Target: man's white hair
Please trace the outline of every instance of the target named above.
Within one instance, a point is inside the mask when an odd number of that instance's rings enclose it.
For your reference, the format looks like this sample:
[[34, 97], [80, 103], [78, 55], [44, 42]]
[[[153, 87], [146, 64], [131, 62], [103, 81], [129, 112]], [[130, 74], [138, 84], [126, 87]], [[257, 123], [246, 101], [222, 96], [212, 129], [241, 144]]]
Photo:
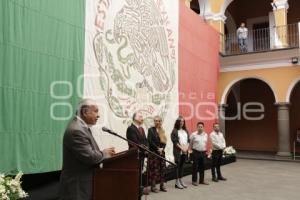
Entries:
[[76, 115], [79, 116], [81, 115], [81, 111], [83, 107], [96, 106], [97, 106], [97, 105], [96, 101], [95, 101], [91, 99], [82, 99], [79, 103], [76, 111]]

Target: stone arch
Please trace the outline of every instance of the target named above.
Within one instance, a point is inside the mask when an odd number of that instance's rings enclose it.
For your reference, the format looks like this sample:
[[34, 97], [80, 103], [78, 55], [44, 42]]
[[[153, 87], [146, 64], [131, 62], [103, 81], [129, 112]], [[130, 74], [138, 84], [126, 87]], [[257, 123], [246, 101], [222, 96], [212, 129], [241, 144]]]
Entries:
[[[226, 138], [228, 145], [234, 146], [241, 151], [254, 151], [269, 152], [276, 153], [278, 148], [277, 116], [277, 108], [275, 105], [276, 98], [274, 94], [274, 91], [268, 82], [259, 77], [249, 76], [251, 77], [246, 77], [240, 78], [230, 83], [231, 87], [228, 91], [228, 95], [224, 102], [226, 104], [224, 117], [225, 122]], [[248, 108], [257, 110], [248, 113]], [[246, 108], [248, 105], [252, 105], [250, 107]], [[237, 91], [237, 95], [233, 94]], [[238, 99], [234, 97], [238, 95]]]
[[248, 76], [250, 77], [240, 77], [231, 81], [226, 87], [224, 90], [222, 95], [220, 104], [226, 104], [226, 101], [229, 94], [233, 86], [237, 83], [243, 80], [250, 79], [256, 79], [261, 81], [267, 84], [271, 90], [274, 96], [275, 100], [275, 102], [278, 102], [278, 98], [276, 93], [271, 84], [267, 81], [260, 77], [252, 76]]
[[231, 14], [227, 11], [225, 11], [225, 15], [227, 18], [225, 25], [229, 33], [235, 33], [237, 28], [236, 22], [235, 21]]
[[292, 94], [295, 87], [299, 82], [300, 80], [300, 76], [298, 77], [292, 81], [287, 91], [286, 100], [287, 103], [290, 103], [291, 97]]
[[221, 9], [220, 13], [225, 14], [225, 12], [227, 8], [233, 1], [234, 0], [224, 0], [224, 2], [222, 6], [221, 5]]

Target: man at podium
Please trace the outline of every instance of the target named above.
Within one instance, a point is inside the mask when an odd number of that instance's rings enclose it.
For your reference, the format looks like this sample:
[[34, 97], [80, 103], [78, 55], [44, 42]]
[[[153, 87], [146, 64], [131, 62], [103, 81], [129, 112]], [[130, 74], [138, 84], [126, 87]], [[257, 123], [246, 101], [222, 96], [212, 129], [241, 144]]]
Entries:
[[115, 154], [114, 148], [105, 149], [101, 152], [92, 134], [90, 127], [96, 124], [99, 117], [98, 107], [93, 100], [85, 99], [79, 103], [76, 115], [72, 121], [69, 124], [65, 131], [63, 141], [63, 164], [60, 182], [60, 200], [92, 200], [93, 190], [93, 177], [94, 169], [105, 159], [110, 157]]

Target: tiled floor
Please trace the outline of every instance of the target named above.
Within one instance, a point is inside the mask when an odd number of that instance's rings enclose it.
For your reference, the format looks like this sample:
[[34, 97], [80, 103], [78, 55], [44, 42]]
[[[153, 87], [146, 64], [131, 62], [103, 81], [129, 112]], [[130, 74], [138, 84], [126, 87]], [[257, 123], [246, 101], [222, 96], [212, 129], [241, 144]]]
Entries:
[[300, 162], [294, 162], [269, 161], [257, 160], [251, 160], [241, 159], [234, 163], [222, 167], [223, 174], [228, 180], [224, 182], [215, 183], [211, 181], [211, 175], [209, 170], [206, 171], [206, 180], [211, 184], [207, 186], [202, 185], [198, 186], [191, 186], [191, 175], [184, 178], [185, 182], [188, 184], [188, 188], [183, 190], [175, 189], [174, 186], [174, 181], [170, 181], [167, 183], [168, 193], [163, 193], [161, 192], [156, 194], [152, 193], [147, 197], [143, 196], [142, 199], [155, 200], [196, 200], [200, 199], [207, 200], [292, 200], [299, 199], [300, 193]]

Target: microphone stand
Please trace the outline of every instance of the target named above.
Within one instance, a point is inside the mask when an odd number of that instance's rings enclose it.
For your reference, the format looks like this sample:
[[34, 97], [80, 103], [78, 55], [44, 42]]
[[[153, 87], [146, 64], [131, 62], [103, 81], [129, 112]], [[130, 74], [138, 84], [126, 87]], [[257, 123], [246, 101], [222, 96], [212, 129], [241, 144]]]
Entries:
[[169, 161], [163, 157], [151, 151], [146, 147], [143, 145], [138, 144], [126, 138], [111, 130], [102, 128], [102, 130], [110, 134], [122, 139], [122, 140], [126, 141], [130, 144], [134, 146], [138, 147], [138, 160], [140, 160], [140, 176], [139, 183], [140, 181], [139, 196], [139, 200], [141, 200], [142, 193], [143, 191], [142, 180], [142, 176], [143, 164], [145, 163], [142, 163], [143, 159], [143, 157], [140, 157], [141, 152], [142, 152], [141, 150], [145, 151], [143, 152], [148, 152], [148, 154], [154, 155], [156, 157], [176, 167], [177, 165], [174, 163], [170, 161]]
[[146, 147], [143, 145], [138, 144], [118, 134], [117, 133], [110, 130], [105, 130], [101, 129], [104, 131], [113, 135], [122, 139], [126, 141], [130, 144], [137, 147], [139, 148], [137, 149], [141, 149], [155, 156], [156, 157], [157, 157], [166, 162], [174, 166], [178, 166], [176, 164], [172, 162], [157, 154], [151, 151]]

